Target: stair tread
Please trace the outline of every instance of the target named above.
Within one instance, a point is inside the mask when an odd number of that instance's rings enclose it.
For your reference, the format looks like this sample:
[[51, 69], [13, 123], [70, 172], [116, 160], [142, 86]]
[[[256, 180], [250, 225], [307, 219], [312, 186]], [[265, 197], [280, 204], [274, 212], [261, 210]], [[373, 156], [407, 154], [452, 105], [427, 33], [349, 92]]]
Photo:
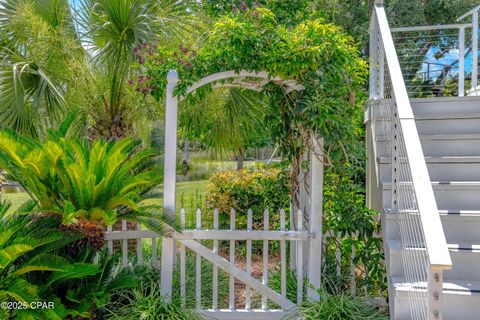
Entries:
[[[480, 119], [480, 112], [455, 112], [457, 113], [451, 112], [453, 113], [437, 112], [439, 113], [434, 113], [414, 115], [415, 120], [421, 120], [419, 121], [430, 120], [452, 120], [457, 119], [461, 120]], [[380, 117], [376, 117], [375, 120], [378, 121], [383, 121], [385, 120]], [[387, 120], [387, 121], [390, 119], [384, 119]]]
[[[463, 222], [472, 221], [477, 221], [480, 217], [480, 210], [476, 210], [444, 209], [439, 209], [439, 214], [442, 218], [442, 220], [455, 220], [462, 219]], [[397, 219], [398, 215], [394, 212], [390, 211], [388, 213], [384, 213], [387, 219]]]
[[[443, 293], [457, 294], [455, 293], [462, 294], [480, 293], [480, 281], [448, 279], [444, 279], [443, 288]], [[411, 290], [411, 283], [407, 282], [405, 278], [401, 277], [392, 277], [392, 282], [395, 288], [395, 292], [407, 292]], [[426, 288], [426, 282], [418, 282], [414, 284], [414, 291], [424, 291]]]
[[[432, 140], [480, 140], [480, 134], [476, 133], [450, 133], [446, 134], [420, 134], [419, 136], [421, 141]], [[384, 135], [379, 135], [375, 138], [377, 142], [387, 141], [386, 136]]]
[[410, 98], [411, 103], [413, 108], [414, 107], [423, 107], [420, 105], [425, 104], [440, 103], [444, 102], [451, 103], [451, 102], [460, 103], [469, 101], [476, 102], [480, 101], [480, 97], [476, 96], [465, 96], [461, 97], [455, 96], [445, 96], [443, 97], [430, 97], [414, 98]]
[[[480, 188], [480, 181], [449, 181], [445, 180], [447, 181], [431, 181], [432, 187], [436, 189], [445, 189], [461, 187], [464, 189], [475, 189]], [[382, 184], [385, 189], [391, 189], [392, 182], [387, 182], [381, 181]]]
[[479, 119], [480, 117], [480, 112], [449, 113], [445, 113], [441, 112], [439, 113], [417, 115], [413, 116], [417, 120], [442, 120], [461, 119]]
[[480, 210], [470, 210], [452, 209], [439, 209], [439, 213], [442, 215], [450, 215], [469, 216], [480, 216]]
[[[463, 251], [480, 252], [480, 242], [474, 243], [466, 241], [453, 241], [449, 240], [447, 244], [449, 250], [452, 251]], [[388, 239], [387, 242], [390, 249], [391, 250], [397, 251], [401, 251], [402, 249], [401, 242], [400, 240], [392, 239]]]
[[[428, 156], [430, 157], [425, 157], [426, 164], [427, 163], [480, 163], [480, 156]], [[391, 157], [387, 156], [379, 156], [381, 157], [377, 157], [377, 162], [381, 164], [390, 164], [391, 162]]]

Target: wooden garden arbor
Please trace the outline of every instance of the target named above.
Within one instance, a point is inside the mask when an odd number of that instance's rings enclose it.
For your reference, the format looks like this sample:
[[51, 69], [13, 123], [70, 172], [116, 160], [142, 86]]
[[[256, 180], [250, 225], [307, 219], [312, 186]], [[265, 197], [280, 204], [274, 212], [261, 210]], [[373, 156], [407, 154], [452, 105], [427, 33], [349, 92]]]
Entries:
[[[260, 91], [268, 83], [272, 81], [285, 87], [286, 92], [300, 91], [304, 89], [303, 85], [294, 80], [284, 80], [278, 77], [271, 77], [267, 72], [231, 71], [220, 72], [205, 77], [188, 87], [185, 93], [177, 97], [174, 92], [179, 80], [176, 70], [170, 70], [167, 76], [166, 100], [165, 139], [164, 194], [164, 205], [165, 214], [176, 216], [176, 158], [177, 136], [178, 103], [188, 95], [205, 85], [214, 84], [214, 87], [237, 87]], [[322, 237], [322, 206], [323, 166], [321, 154], [323, 140], [315, 140], [315, 152], [310, 154], [310, 196], [305, 203], [306, 212], [308, 216], [305, 220], [305, 225], [308, 236], [304, 252], [299, 256], [304, 260], [303, 265], [309, 282], [315, 288], [320, 288]], [[172, 293], [172, 282], [175, 259], [175, 240], [182, 242], [184, 240], [166, 234], [162, 240], [161, 267], [161, 292], [168, 299]], [[314, 290], [308, 288], [308, 297], [319, 300], [318, 293]], [[264, 287], [266, 294], [271, 289]], [[218, 263], [218, 267], [222, 268], [222, 264]]]

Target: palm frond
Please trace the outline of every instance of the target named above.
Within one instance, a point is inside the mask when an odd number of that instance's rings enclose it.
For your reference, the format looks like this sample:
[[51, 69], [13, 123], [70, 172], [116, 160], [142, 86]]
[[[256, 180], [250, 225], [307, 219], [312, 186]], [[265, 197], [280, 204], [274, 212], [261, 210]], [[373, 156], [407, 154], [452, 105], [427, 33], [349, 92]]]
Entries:
[[98, 274], [101, 270], [97, 266], [87, 263], [73, 263], [73, 264], [66, 265], [62, 271], [57, 271], [52, 273], [47, 282], [48, 285], [52, 285], [54, 283], [59, 281], [63, 281], [75, 279], [80, 279]]

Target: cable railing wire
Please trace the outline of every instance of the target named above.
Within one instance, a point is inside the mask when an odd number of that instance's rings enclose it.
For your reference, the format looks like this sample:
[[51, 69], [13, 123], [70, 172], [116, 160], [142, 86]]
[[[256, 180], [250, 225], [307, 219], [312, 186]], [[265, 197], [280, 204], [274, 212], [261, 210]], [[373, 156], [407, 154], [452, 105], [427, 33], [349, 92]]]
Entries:
[[[451, 263], [436, 205], [424, 158], [420, 149], [417, 154], [412, 153], [412, 144], [420, 147], [418, 132], [410, 126], [415, 126], [411, 106], [405, 103], [404, 95], [412, 92], [402, 92], [409, 89], [412, 84], [404, 83], [404, 89], [397, 84], [404, 78], [390, 72], [388, 65], [392, 64], [395, 70], [401, 69], [392, 42], [387, 47], [383, 42], [383, 38], [388, 30], [383, 8], [376, 8], [382, 15], [382, 27], [375, 13], [371, 32], [370, 55], [371, 74], [370, 79], [370, 98], [379, 102], [373, 106], [379, 107], [382, 131], [386, 147], [386, 154], [391, 156], [392, 173], [390, 181], [386, 181], [391, 187], [391, 201], [390, 208], [386, 210], [388, 214], [397, 214], [405, 279], [402, 290], [406, 291], [410, 304], [411, 319], [431, 319], [430, 315], [441, 312], [441, 303], [433, 303], [428, 298], [429, 287], [431, 290], [438, 288], [430, 283], [429, 275], [433, 272], [441, 272], [443, 268], [447, 268]], [[420, 207], [417, 196], [425, 196]], [[418, 181], [419, 176], [428, 183], [425, 185]], [[425, 220], [436, 226], [433, 230], [431, 225], [425, 225]], [[423, 171], [416, 168], [422, 162]], [[426, 241], [426, 232], [429, 232], [429, 241]], [[431, 242], [439, 236], [438, 243]], [[394, 75], [397, 83], [391, 83]], [[412, 179], [414, 168], [416, 180]], [[407, 142], [404, 133], [409, 133]], [[403, 103], [400, 111], [398, 103]], [[443, 294], [440, 290], [436, 295]]]
[[470, 70], [472, 66], [460, 68], [461, 59], [460, 48], [464, 47], [463, 58], [463, 63], [468, 63], [472, 60], [467, 58], [471, 53], [471, 43], [470, 38], [466, 32], [468, 28], [464, 25], [449, 25], [442, 29], [437, 26], [431, 26], [431, 30], [417, 30], [414, 28], [402, 28], [405, 30], [393, 32], [393, 37], [402, 71], [406, 84], [409, 97], [413, 98], [443, 96], [465, 96], [464, 81], [470, 81], [471, 73], [464, 72], [466, 69]]

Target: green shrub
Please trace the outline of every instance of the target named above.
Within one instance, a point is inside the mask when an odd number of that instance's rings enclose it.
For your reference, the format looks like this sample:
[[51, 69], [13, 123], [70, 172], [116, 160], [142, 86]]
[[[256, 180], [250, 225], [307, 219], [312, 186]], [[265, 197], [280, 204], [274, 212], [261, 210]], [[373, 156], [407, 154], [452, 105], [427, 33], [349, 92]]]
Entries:
[[[382, 240], [379, 236], [381, 232], [381, 226], [377, 212], [366, 207], [365, 192], [364, 186], [356, 183], [350, 176], [344, 173], [338, 173], [327, 170], [324, 177], [324, 218], [323, 222], [324, 230], [332, 230], [335, 235], [341, 234], [340, 249], [349, 256], [353, 245], [356, 251], [354, 262], [357, 270], [360, 274], [357, 281], [357, 286], [365, 289], [371, 296], [378, 296], [386, 293], [386, 276]], [[337, 245], [327, 245], [326, 259], [325, 272], [336, 274], [336, 264], [327, 262], [335, 260]], [[349, 260], [341, 264], [345, 274], [349, 274]], [[349, 284], [349, 279], [345, 278], [345, 285]]]
[[273, 221], [270, 220], [271, 229], [278, 228], [279, 216], [278, 211], [282, 209], [288, 208], [290, 200], [289, 193], [289, 182], [288, 173], [279, 168], [263, 168], [261, 169], [245, 169], [237, 171], [226, 171], [216, 174], [210, 178], [208, 187], [207, 200], [207, 206], [211, 211], [216, 208], [219, 212], [220, 218], [220, 222], [224, 227], [229, 225], [230, 209], [235, 209], [237, 213], [237, 229], [246, 229], [246, 214], [249, 208], [253, 211], [253, 229], [259, 229], [263, 228], [264, 209], [270, 210]]

